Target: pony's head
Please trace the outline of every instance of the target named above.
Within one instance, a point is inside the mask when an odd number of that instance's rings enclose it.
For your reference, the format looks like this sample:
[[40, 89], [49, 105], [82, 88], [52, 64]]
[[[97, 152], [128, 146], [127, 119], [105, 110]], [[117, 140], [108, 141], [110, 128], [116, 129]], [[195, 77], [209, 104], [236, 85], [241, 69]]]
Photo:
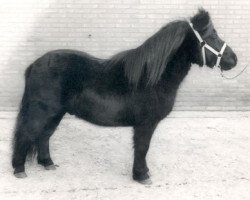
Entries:
[[190, 23], [190, 27], [192, 30], [192, 32], [198, 42], [197, 48], [197, 52], [201, 52], [195, 56], [194, 62], [201, 66], [206, 65], [211, 68], [215, 66], [219, 67], [223, 70], [229, 70], [236, 66], [237, 62], [237, 56], [232, 50], [218, 35], [215, 29], [211, 20], [208, 12], [203, 9], [199, 9], [199, 12], [195, 16], [191, 18]]

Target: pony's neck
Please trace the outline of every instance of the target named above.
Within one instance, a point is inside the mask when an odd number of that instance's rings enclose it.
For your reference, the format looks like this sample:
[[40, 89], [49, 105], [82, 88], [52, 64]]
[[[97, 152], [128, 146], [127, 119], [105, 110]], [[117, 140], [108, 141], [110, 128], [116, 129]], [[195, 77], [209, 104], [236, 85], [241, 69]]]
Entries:
[[191, 67], [191, 65], [194, 61], [193, 55], [191, 55], [197, 53], [195, 52], [194, 51], [194, 47], [196, 44], [191, 45], [189, 41], [194, 41], [187, 38], [184, 42], [183, 44], [173, 57], [170, 62], [168, 62], [165, 70], [162, 76], [160, 83], [161, 86], [168, 90], [171, 88], [176, 89], [180, 86], [181, 83], [188, 73]]

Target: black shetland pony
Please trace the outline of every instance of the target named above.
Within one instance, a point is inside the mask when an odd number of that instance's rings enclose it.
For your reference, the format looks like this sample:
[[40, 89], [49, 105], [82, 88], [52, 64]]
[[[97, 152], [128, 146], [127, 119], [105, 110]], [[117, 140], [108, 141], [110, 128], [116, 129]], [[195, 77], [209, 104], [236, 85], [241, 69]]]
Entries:
[[[71, 50], [60, 50], [52, 51], [39, 58], [27, 68], [25, 75], [25, 90], [17, 120], [14, 138], [12, 163], [15, 176], [21, 178], [26, 176], [24, 167], [26, 156], [36, 150], [38, 163], [42, 165], [47, 169], [55, 169], [49, 150], [49, 140], [65, 113], [71, 114], [95, 124], [105, 126], [132, 126], [134, 130], [134, 152], [133, 179], [142, 183], [150, 182], [146, 161], [146, 157], [152, 135], [158, 123], [170, 113], [173, 107], [178, 88], [190, 69], [192, 63], [202, 66], [204, 63], [201, 50], [201, 44], [194, 33], [194, 30], [198, 31], [204, 41], [219, 52], [224, 43], [217, 34], [207, 11], [201, 9], [189, 20], [193, 25], [193, 30], [188, 21], [175, 21], [168, 24], [147, 40], [141, 46], [120, 53], [107, 60], [95, 58], [83, 52]], [[220, 68], [227, 71], [237, 64], [237, 57], [231, 48], [227, 46], [220, 61]], [[213, 67], [218, 57], [208, 50], [205, 53], [207, 67]]]

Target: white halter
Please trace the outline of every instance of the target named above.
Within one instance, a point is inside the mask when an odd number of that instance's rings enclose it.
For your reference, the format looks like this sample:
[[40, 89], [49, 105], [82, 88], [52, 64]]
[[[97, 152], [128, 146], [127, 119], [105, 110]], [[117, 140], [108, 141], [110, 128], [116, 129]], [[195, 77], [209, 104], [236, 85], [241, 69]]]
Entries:
[[190, 21], [189, 24], [196, 36], [200, 43], [201, 47], [202, 54], [203, 60], [203, 66], [206, 65], [206, 59], [205, 48], [206, 48], [217, 56], [217, 60], [215, 66], [215, 67], [219, 67], [220, 66], [220, 62], [223, 54], [227, 45], [228, 44], [224, 43], [220, 51], [221, 52], [219, 52], [212, 47], [207, 44], [206, 41], [204, 41], [198, 32], [198, 31], [195, 30], [192, 23]]

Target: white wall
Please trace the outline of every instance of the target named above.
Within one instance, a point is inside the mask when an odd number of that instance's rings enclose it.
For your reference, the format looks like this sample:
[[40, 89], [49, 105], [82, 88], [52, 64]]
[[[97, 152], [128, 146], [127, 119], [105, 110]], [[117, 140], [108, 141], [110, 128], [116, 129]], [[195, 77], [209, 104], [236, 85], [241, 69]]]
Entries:
[[[139, 45], [146, 39], [153, 34], [162, 26], [172, 20], [191, 16], [196, 13], [198, 7], [202, 6], [209, 11], [219, 35], [234, 49], [238, 56], [239, 64], [235, 69], [226, 73], [232, 76], [242, 69], [244, 64], [250, 61], [250, 0], [240, 0], [236, 1], [228, 0], [125, 0], [23, 0], [0, 0], [0, 87], [0, 110], [16, 110], [23, 91], [23, 74], [26, 67], [37, 57], [52, 49], [67, 48], [85, 51], [98, 57], [106, 58], [119, 51], [135, 47]], [[193, 66], [191, 71], [182, 85], [177, 100], [175, 110], [250, 110], [250, 66], [242, 76], [230, 81], [222, 79], [217, 70]]]

